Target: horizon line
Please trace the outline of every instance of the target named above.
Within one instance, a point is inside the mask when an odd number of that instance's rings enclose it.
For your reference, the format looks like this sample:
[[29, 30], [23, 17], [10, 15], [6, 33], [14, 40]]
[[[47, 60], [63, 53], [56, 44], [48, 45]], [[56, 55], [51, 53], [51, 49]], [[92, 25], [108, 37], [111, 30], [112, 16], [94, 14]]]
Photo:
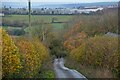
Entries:
[[[38, 2], [41, 3], [59, 3], [59, 4], [63, 3], [61, 4], [66, 3], [64, 4], [69, 3], [98, 3], [111, 2], [118, 2], [116, 3], [120, 2], [120, 1], [100, 1], [96, 2]], [[13, 1], [10, 3], [17, 2], [21, 2], [19, 3], [26, 2], [28, 1]], [[2, 2], [1, 0], [2, 4], [3, 2], [10, 2], [8, 1], [4, 1]], [[32, 2], [34, 1], [32, 1], [30, 2], [36, 3], [37, 1]]]

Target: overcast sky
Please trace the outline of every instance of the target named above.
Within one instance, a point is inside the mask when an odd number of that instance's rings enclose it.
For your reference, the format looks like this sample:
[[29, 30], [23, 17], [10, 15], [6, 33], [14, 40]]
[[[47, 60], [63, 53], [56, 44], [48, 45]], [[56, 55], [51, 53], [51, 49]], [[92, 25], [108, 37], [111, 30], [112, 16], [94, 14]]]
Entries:
[[[81, 3], [85, 3], [98, 2], [112, 2], [110, 1], [115, 2], [120, 1], [118, 0], [30, 0], [33, 2], [68, 2], [79, 3], [77, 2]], [[3, 2], [27, 2], [29, 0], [0, 0]]]

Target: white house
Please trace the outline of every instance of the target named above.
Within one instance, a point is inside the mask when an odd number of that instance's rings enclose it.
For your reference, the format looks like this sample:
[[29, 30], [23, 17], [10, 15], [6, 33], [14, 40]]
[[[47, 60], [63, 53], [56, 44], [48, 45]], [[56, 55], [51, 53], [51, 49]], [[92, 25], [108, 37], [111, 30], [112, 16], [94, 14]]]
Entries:
[[4, 13], [0, 13], [0, 17], [4, 16]]

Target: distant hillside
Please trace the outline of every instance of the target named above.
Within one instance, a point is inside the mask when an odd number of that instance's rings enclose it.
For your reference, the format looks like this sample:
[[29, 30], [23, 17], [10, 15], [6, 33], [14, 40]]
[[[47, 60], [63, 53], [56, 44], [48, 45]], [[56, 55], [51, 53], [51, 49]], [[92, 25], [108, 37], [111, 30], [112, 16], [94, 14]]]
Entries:
[[103, 7], [111, 5], [117, 5], [119, 3], [115, 2], [100, 2], [96, 3], [84, 3], [72, 4], [67, 4], [63, 6], [67, 7], [71, 7], [69, 8], [75, 7], [84, 6], [88, 7], [93, 6], [103, 6]]
[[[43, 3], [45, 4], [38, 2], [33, 2], [32, 4], [32, 8], [70, 8], [82, 6], [90, 7], [91, 6], [102, 6], [115, 5], [119, 3], [115, 2], [104, 2], [90, 3], [64, 3], [66, 4], [62, 3], [50, 3], [52, 4], [46, 3], [47, 4]], [[27, 3], [25, 2], [3, 2], [2, 4], [2, 8], [3, 6], [10, 7], [11, 6], [13, 8], [24, 8], [22, 7], [26, 8], [27, 7]]]

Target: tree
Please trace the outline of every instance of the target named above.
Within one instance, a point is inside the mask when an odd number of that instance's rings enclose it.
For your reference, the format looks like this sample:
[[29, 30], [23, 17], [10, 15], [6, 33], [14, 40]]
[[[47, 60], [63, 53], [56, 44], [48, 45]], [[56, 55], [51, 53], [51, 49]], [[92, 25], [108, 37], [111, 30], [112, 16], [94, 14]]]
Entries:
[[91, 38], [90, 38], [85, 41], [79, 46], [71, 51], [70, 53], [70, 57], [81, 64], [94, 67], [99, 68], [107, 69], [113, 71], [113, 73], [117, 75], [118, 77], [119, 75], [119, 65], [118, 60], [120, 51], [119, 53], [118, 48], [118, 38], [107, 36], [96, 36]]
[[57, 58], [64, 57], [66, 56], [66, 52], [63, 46], [61, 41], [57, 39], [54, 39], [51, 43], [49, 47], [51, 55], [55, 55]]

